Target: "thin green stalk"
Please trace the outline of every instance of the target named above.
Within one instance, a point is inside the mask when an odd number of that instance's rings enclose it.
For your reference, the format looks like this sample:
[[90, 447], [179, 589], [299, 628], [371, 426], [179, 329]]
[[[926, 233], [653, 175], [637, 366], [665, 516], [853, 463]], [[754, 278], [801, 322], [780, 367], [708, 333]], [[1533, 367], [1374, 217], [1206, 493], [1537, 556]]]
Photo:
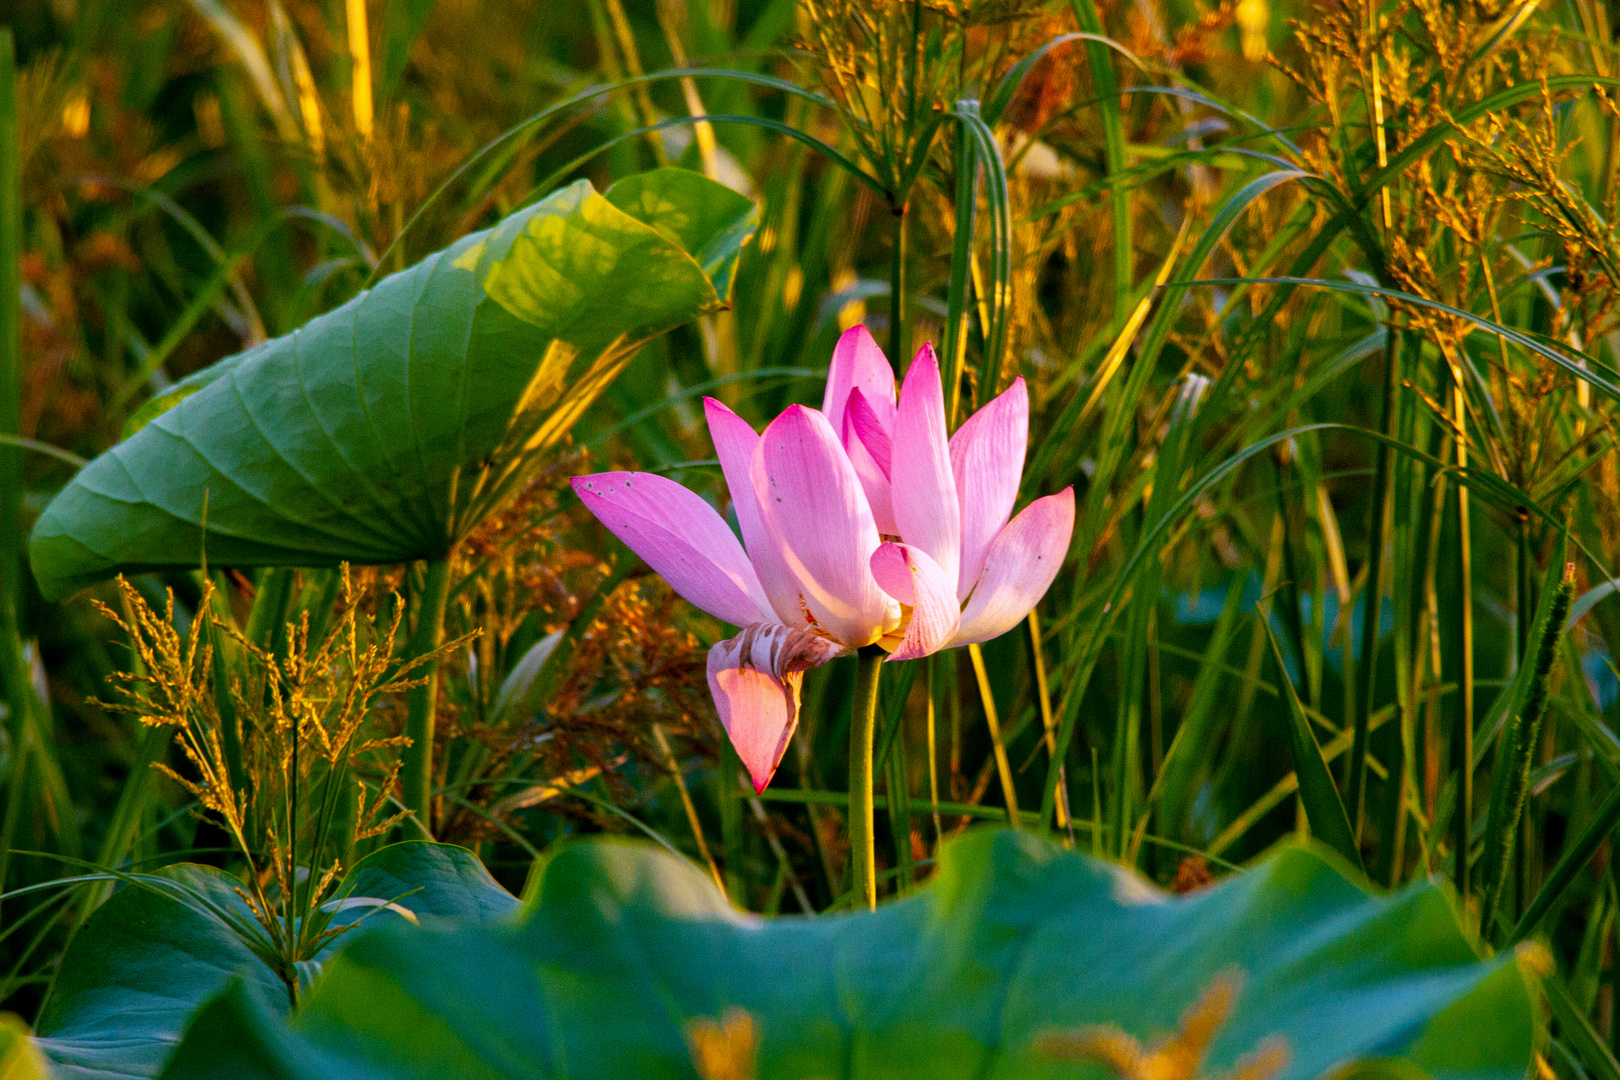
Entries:
[[677, 787], [699, 853], [722, 893], [728, 892], [726, 883], [709, 851], [696, 807], [692, 799], [679, 763], [672, 750], [662, 726], [654, 722], [652, 729], [655, 741], [663, 757], [665, 767]]
[[947, 424], [950, 431], [955, 429], [960, 409], [962, 375], [965, 367], [968, 320], [967, 300], [976, 206], [976, 182], [978, 163], [974, 153], [974, 144], [965, 121], [959, 121], [954, 152], [956, 195], [951, 271], [947, 289], [947, 317], [943, 335], [944, 348], [942, 358], [947, 399]]
[[936, 735], [936, 706], [937, 690], [935, 661], [931, 657], [925, 660], [927, 667], [927, 688], [926, 725], [930, 803], [930, 811], [934, 827], [936, 849], [943, 842], [938, 781]]
[[875, 909], [877, 880], [875, 863], [874, 750], [879, 678], [885, 653], [880, 646], [870, 645], [860, 649], [850, 723], [849, 792], [849, 827], [854, 889], [868, 909]]
[[1286, 580], [1279, 590], [1279, 601], [1283, 603], [1284, 625], [1290, 636], [1290, 643], [1300, 664], [1304, 692], [1301, 698], [1308, 707], [1319, 707], [1315, 686], [1311, 678], [1302, 613], [1300, 585], [1301, 580], [1292, 538], [1294, 530], [1287, 497], [1289, 464], [1282, 452], [1285, 447], [1278, 447], [1279, 453], [1273, 456], [1277, 484], [1278, 520], [1281, 524], [1280, 536], [1283, 572]]
[[[1094, 97], [1098, 102], [1104, 136], [1105, 161], [1108, 178], [1114, 181], [1110, 186], [1113, 233], [1115, 310], [1111, 326], [1116, 331], [1124, 325], [1130, 306], [1132, 258], [1132, 235], [1128, 187], [1122, 176], [1127, 170], [1126, 147], [1117, 86], [1109, 47], [1100, 41], [1086, 40], [1086, 47]], [[1103, 36], [1106, 32], [1093, 0], [1070, 0], [1081, 31]]]
[[[412, 742], [403, 752], [402, 783], [405, 809], [411, 814], [406, 826], [408, 834], [417, 839], [432, 839], [433, 751], [436, 703], [438, 687], [438, 662], [433, 660], [421, 669], [426, 681], [410, 690], [405, 732]], [[443, 639], [443, 625], [450, 585], [449, 553], [428, 563], [425, 583], [419, 600], [416, 626], [409, 643], [410, 656], [422, 656], [438, 648]]]
[[[162, 758], [173, 736], [173, 728], [142, 725], [138, 725], [135, 759], [126, 778], [96, 857], [97, 864], [106, 867], [119, 867], [132, 850], [151, 791], [152, 765]], [[86, 889], [81, 901], [81, 917], [86, 917], [111, 895], [114, 882], [109, 880], [95, 883]]]
[[[1455, 674], [1459, 688], [1452, 740], [1452, 762], [1457, 784], [1453, 826], [1454, 880], [1458, 896], [1466, 902], [1471, 883], [1470, 852], [1474, 794], [1474, 634], [1472, 604], [1471, 523], [1468, 486], [1456, 483], [1457, 558], [1452, 560], [1454, 599], [1460, 625], [1450, 639], [1448, 666]], [[1452, 390], [1456, 417], [1460, 419], [1463, 413], [1462, 388], [1454, 384]], [[1454, 448], [1459, 466], [1467, 467], [1466, 446], [1459, 440]]]
[[1521, 508], [1517, 518], [1517, 548], [1516, 557], [1517, 567], [1515, 655], [1517, 664], [1523, 665], [1529, 644], [1534, 607], [1531, 597], [1530, 565], [1531, 561], [1528, 511]]
[[982, 701], [991, 738], [994, 758], [1007, 810], [1008, 822], [1015, 829], [1019, 827], [1020, 819], [1013, 774], [1007, 752], [980, 644], [973, 644], [968, 647]]
[[898, 886], [902, 889], [910, 887], [914, 881], [914, 870], [911, 846], [912, 827], [909, 806], [908, 773], [904, 738], [895, 738], [886, 756], [886, 783], [888, 798], [888, 815], [898, 871]]
[[1404, 860], [1405, 787], [1407, 782], [1407, 765], [1411, 752], [1413, 710], [1398, 701], [1396, 707], [1400, 721], [1396, 730], [1397, 747], [1384, 784], [1385, 803], [1380, 825], [1378, 861], [1375, 865], [1374, 878], [1392, 888], [1396, 885]]
[[908, 235], [906, 206], [902, 201], [893, 209], [893, 246], [890, 279], [889, 343], [888, 352], [890, 363], [898, 376], [901, 372], [906, 359], [907, 347], [905, 316], [907, 281]]
[[745, 846], [741, 805], [736, 796], [740, 791], [751, 790], [751, 785], [743, 779], [743, 768], [736, 751], [729, 739], [722, 739], [718, 779], [720, 788], [719, 811], [724, 867], [724, 890], [734, 904], [745, 908], [747, 888], [742, 872]]
[[[23, 658], [17, 608], [22, 568], [22, 489], [20, 451], [14, 443], [0, 442], [0, 672], [8, 705], [13, 760], [9, 784], [12, 796], [0, 840], [0, 891], [4, 890], [6, 862], [15, 826], [12, 807], [22, 812], [16, 797], [23, 787], [25, 734], [31, 688]], [[0, 435], [19, 436], [19, 307], [21, 227], [20, 182], [21, 164], [17, 113], [14, 45], [11, 29], [0, 30]]]
[[[1376, 663], [1380, 624], [1386, 512], [1389, 495], [1392, 452], [1388, 445], [1380, 442], [1376, 459], [1367, 576], [1363, 597], [1362, 639], [1358, 668], [1360, 683], [1354, 718], [1354, 739], [1349, 767], [1348, 802], [1347, 812], [1357, 839], [1361, 836], [1368, 741], [1368, 724], [1376, 683]], [[1380, 432], [1393, 436], [1400, 363], [1399, 335], [1391, 332], [1387, 336]]]
[[[1055, 734], [1057, 722], [1051, 706], [1051, 694], [1047, 676], [1039, 618], [1036, 609], [1031, 609], [1027, 618], [1036, 688], [1045, 736], [1045, 745], [1050, 759], [1056, 755], [1056, 741]], [[1067, 779], [1063, 763], [1058, 761], [1059, 779], [1055, 810], [1055, 827], [1067, 831], [1070, 848], [1074, 843], [1073, 827], [1068, 801]]]
[[[1529, 904], [1508, 938], [1505, 947], [1515, 945], [1533, 932], [1602, 845], [1614, 839], [1614, 830], [1620, 822], [1620, 784], [1613, 788], [1594, 812], [1590, 821], [1577, 838], [1566, 844], [1540, 891]], [[1620, 874], [1620, 864], [1611, 862], [1617, 869]]]

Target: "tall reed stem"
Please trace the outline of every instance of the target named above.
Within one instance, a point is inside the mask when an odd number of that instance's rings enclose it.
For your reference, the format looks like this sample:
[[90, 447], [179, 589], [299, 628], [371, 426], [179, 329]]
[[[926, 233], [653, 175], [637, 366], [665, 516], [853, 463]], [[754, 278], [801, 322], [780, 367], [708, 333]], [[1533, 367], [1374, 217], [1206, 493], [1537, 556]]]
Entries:
[[[405, 733], [412, 741], [403, 754], [402, 782], [405, 808], [412, 814], [406, 825], [407, 834], [418, 839], [431, 839], [431, 820], [433, 784], [433, 751], [439, 663], [435, 660], [425, 666], [425, 682], [410, 690]], [[416, 628], [409, 640], [410, 656], [422, 656], [438, 648], [443, 638], [443, 625], [450, 585], [449, 565], [451, 555], [447, 555], [429, 562], [418, 609]]]
[[850, 757], [849, 828], [854, 885], [868, 909], [876, 909], [876, 893], [874, 786], [874, 751], [879, 679], [884, 652], [878, 645], [869, 645], [860, 650], [850, 726]]

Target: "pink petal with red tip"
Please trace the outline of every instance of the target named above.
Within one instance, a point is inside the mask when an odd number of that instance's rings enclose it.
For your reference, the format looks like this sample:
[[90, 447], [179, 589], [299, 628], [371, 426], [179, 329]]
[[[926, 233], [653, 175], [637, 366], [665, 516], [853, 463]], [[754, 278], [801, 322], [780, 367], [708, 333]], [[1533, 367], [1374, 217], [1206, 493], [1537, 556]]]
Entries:
[[848, 651], [810, 631], [792, 630], [772, 622], [748, 626], [741, 634], [712, 646], [708, 656], [707, 678], [722, 723], [748, 772], [756, 792], [763, 792], [777, 768], [797, 723], [802, 672]]
[[873, 555], [870, 561], [874, 576], [882, 588], [901, 603], [912, 609], [903, 641], [888, 659], [892, 661], [912, 659], [928, 655], [944, 647], [957, 631], [961, 612], [954, 581], [929, 555], [910, 545], [885, 543]]
[[961, 507], [961, 561], [958, 588], [958, 597], [965, 601], [982, 571], [991, 542], [1008, 521], [1018, 493], [1028, 440], [1028, 394], [1021, 376], [1006, 391], [972, 415], [952, 437], [949, 446], [951, 463]]
[[903, 384], [894, 426], [890, 475], [892, 504], [901, 540], [926, 552], [955, 583], [960, 569], [961, 511], [948, 446], [942, 386], [937, 359], [931, 346], [924, 345], [914, 359]]
[[1074, 492], [1072, 487], [1033, 502], [1009, 522], [991, 542], [982, 574], [962, 615], [951, 646], [961, 646], [990, 640], [1013, 628], [1026, 617], [1054, 581], [1067, 553], [1074, 524]]
[[745, 626], [769, 616], [770, 609], [756, 575], [734, 534], [715, 510], [698, 495], [659, 475], [643, 473], [611, 472], [573, 478], [572, 486], [583, 502], [601, 522], [639, 556], [681, 596], [704, 611], [734, 625]]
[[822, 412], [836, 429], [841, 430], [847, 401], [852, 391], [857, 388], [865, 390], [873, 400], [895, 401], [895, 386], [893, 370], [887, 358], [864, 326], [857, 325], [842, 334], [833, 352], [824, 393]]
[[894, 614], [891, 602], [873, 580], [868, 561], [880, 540], [869, 505], [855, 471], [828, 422], [818, 411], [792, 405], [766, 428], [756, 448], [750, 470], [766, 529], [797, 583], [801, 599], [816, 622], [829, 636], [844, 644], [857, 647], [875, 641]]
[[736, 512], [748, 558], [756, 572], [768, 604], [763, 614], [774, 612], [777, 618], [790, 627], [803, 628], [809, 625], [799, 600], [798, 586], [764, 524], [750, 473], [751, 463], [759, 438], [751, 426], [722, 403], [712, 398], [705, 398], [705, 410], [711, 435]]

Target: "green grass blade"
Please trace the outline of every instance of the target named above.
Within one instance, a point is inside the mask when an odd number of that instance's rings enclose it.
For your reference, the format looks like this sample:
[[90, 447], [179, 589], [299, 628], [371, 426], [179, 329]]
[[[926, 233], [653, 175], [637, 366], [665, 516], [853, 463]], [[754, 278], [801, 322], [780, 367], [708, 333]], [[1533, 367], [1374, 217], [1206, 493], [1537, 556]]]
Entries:
[[[1358, 665], [1360, 684], [1357, 695], [1348, 785], [1349, 817], [1356, 835], [1361, 836], [1368, 743], [1368, 722], [1372, 704], [1371, 699], [1377, 687], [1376, 666], [1382, 608], [1386, 507], [1390, 494], [1391, 450], [1387, 444], [1380, 444], [1377, 450], [1371, 514], [1366, 586], [1363, 591], [1362, 645]], [[1380, 428], [1387, 435], [1392, 435], [1396, 416], [1401, 354], [1398, 335], [1387, 334]]]
[[1542, 980], [1541, 984], [1553, 1017], [1559, 1027], [1559, 1041], [1569, 1046], [1576, 1052], [1594, 1080], [1620, 1080], [1620, 1063], [1571, 996], [1560, 977], [1554, 975]]
[[1620, 825], [1620, 785], [1615, 785], [1597, 808], [1579, 835], [1565, 843], [1557, 861], [1547, 875], [1546, 879], [1507, 938], [1507, 945], [1517, 944], [1536, 931], [1541, 922], [1570, 887], [1598, 849], [1613, 837], [1616, 827]]
[[1142, 61], [1126, 47], [1100, 33], [1070, 32], [1055, 36], [1026, 55], [1000, 79], [988, 99], [983, 112], [984, 121], [992, 126], [999, 122], [1006, 109], [1032, 69], [1056, 47], [1073, 41], [1084, 40], [1118, 52], [1139, 69], [1146, 70]]
[[1285, 667], [1279, 647], [1269, 627], [1270, 610], [1268, 605], [1260, 615], [1283, 688], [1288, 742], [1299, 784], [1299, 795], [1313, 834], [1333, 848], [1356, 868], [1362, 865], [1350, 820]]

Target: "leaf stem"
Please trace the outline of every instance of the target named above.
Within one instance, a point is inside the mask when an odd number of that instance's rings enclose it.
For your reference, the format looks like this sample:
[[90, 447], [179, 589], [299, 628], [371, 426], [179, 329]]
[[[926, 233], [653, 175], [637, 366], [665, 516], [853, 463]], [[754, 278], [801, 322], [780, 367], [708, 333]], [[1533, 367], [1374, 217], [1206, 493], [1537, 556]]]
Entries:
[[[433, 749], [439, 663], [434, 659], [425, 665], [425, 681], [410, 691], [405, 732], [412, 742], [403, 752], [402, 783], [405, 809], [411, 814], [405, 829], [416, 839], [431, 839], [431, 802], [433, 790]], [[409, 653], [413, 657], [426, 655], [439, 647], [443, 638], [443, 625], [450, 585], [449, 564], [451, 556], [447, 554], [428, 562], [426, 578], [419, 602], [416, 627], [409, 642]]]
[[849, 828], [854, 886], [868, 910], [876, 907], [875, 830], [874, 815], [874, 750], [879, 678], [885, 653], [878, 645], [869, 645], [860, 649], [850, 725], [850, 789]]

